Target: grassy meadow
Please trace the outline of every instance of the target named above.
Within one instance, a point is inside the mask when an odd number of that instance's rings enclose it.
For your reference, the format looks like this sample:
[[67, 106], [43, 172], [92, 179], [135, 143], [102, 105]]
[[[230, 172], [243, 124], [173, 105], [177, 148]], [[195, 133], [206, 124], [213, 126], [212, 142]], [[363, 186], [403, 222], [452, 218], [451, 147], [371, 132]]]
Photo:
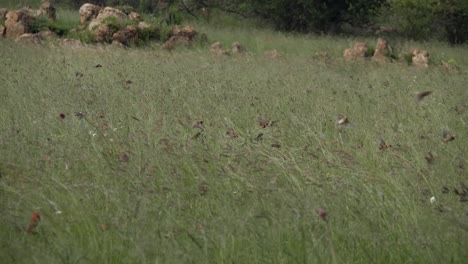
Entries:
[[[246, 28], [236, 22], [227, 27], [212, 23], [193, 22], [194, 27], [207, 35], [210, 41], [221, 40], [228, 48], [233, 41], [240, 41], [249, 51], [245, 54], [218, 56], [210, 54], [208, 44], [166, 51], [157, 44], [138, 49], [123, 49], [93, 45], [75, 49], [58, 47], [52, 44], [23, 46], [7, 40], [0, 40], [0, 256], [3, 263], [463, 263], [468, 257], [468, 203], [464, 201], [462, 183], [468, 184], [468, 88], [468, 47], [453, 47], [437, 42], [418, 43], [400, 40], [390, 41], [396, 52], [418, 47], [430, 51], [432, 61], [429, 69], [420, 69], [401, 61], [382, 63], [368, 61], [346, 62], [341, 58], [343, 49], [362, 39], [286, 34], [256, 27]], [[41, 220], [33, 233], [24, 232], [34, 210], [40, 214]], [[346, 115], [352, 124], [348, 127], [336, 127], [336, 114]], [[260, 128], [256, 120], [259, 115], [275, 121], [271, 127]], [[449, 128], [456, 140], [444, 143], [441, 128]], [[434, 93], [417, 103], [414, 93], [430, 89]], [[275, 48], [283, 55], [270, 59], [262, 52]], [[379, 150], [379, 136], [393, 147]], [[319, 208], [327, 211], [326, 218], [317, 214]], [[204, 129], [192, 126], [202, 120]], [[376, 39], [364, 39], [372, 47]]]

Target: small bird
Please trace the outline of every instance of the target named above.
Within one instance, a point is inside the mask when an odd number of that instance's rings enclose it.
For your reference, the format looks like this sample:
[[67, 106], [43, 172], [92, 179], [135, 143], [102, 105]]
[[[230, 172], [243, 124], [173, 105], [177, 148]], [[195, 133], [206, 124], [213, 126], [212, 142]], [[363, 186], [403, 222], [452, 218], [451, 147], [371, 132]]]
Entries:
[[337, 126], [341, 126], [350, 127], [351, 125], [351, 124], [348, 117], [345, 116], [341, 114], [337, 114], [337, 120], [336, 124]]
[[425, 157], [425, 158], [428, 163], [429, 164], [433, 164], [434, 160], [434, 156], [433, 156], [432, 152], [428, 152], [426, 156]]
[[392, 147], [392, 145], [388, 144], [380, 137], [379, 137], [377, 141], [377, 142], [379, 146], [379, 150], [382, 150]]
[[421, 92], [417, 92], [416, 95], [416, 99], [419, 103], [421, 101], [426, 97], [432, 94], [434, 92], [430, 91], [419, 91]]
[[205, 130], [204, 123], [204, 122], [200, 120], [201, 121], [196, 121], [192, 127], [193, 128], [198, 128], [202, 130], [203, 131]]
[[258, 116], [257, 119], [260, 128], [264, 128], [269, 127], [273, 125], [274, 121], [268, 119], [262, 116]]
[[29, 233], [33, 233], [38, 225], [41, 219], [41, 218], [38, 212], [36, 211], [34, 212], [33, 213], [30, 222], [26, 228], [26, 232]]
[[447, 128], [442, 128], [442, 132], [443, 142], [447, 143], [451, 141], [455, 140], [455, 138]]
[[234, 129], [229, 127], [226, 132], [226, 135], [230, 137], [231, 138], [237, 138], [239, 136], [234, 130]]

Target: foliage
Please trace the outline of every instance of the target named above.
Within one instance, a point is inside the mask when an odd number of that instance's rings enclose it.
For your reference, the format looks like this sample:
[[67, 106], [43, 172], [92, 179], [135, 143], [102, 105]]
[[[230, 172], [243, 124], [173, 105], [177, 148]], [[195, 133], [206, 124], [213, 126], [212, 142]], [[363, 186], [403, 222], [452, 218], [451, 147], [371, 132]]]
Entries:
[[239, 13], [248, 16], [259, 16], [265, 19], [271, 20], [278, 29], [286, 31], [293, 31], [308, 32], [312, 31], [321, 32], [335, 31], [344, 22], [356, 25], [362, 25], [368, 23], [372, 17], [376, 15], [379, 8], [386, 0], [357, 0], [353, 1], [349, 0], [282, 0], [238, 0], [236, 1], [201, 1], [200, 6], [206, 5], [220, 8], [223, 10], [234, 10]]
[[46, 16], [40, 16], [35, 19], [33, 24], [32, 25], [32, 32], [35, 33], [40, 31], [46, 29], [50, 30], [56, 33], [57, 35], [62, 36], [66, 35], [69, 31], [75, 28], [78, 24], [79, 23], [73, 21], [67, 20], [60, 20], [52, 21]]
[[390, 0], [391, 15], [404, 34], [408, 37], [415, 39], [426, 39], [433, 36], [445, 37], [451, 44], [465, 43], [468, 39], [468, 2], [464, 0]]

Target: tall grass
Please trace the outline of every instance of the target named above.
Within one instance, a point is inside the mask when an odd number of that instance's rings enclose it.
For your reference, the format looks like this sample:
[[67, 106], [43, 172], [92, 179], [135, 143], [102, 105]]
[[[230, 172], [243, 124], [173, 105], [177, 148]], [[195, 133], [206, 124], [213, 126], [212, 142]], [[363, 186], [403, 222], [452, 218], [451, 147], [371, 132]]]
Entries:
[[[0, 220], [0, 258], [7, 263], [54, 263], [58, 262], [89, 263], [295, 263], [460, 263], [467, 258], [468, 208], [454, 192], [467, 177], [467, 83], [468, 56], [466, 48], [452, 48], [440, 43], [399, 43], [401, 48], [417, 46], [428, 49], [436, 62], [456, 60], [459, 69], [446, 69], [437, 63], [426, 69], [418, 69], [399, 62], [380, 64], [368, 61], [345, 63], [339, 58], [343, 49], [356, 40], [333, 37], [297, 36], [253, 28], [224, 30], [201, 23], [195, 26], [214, 40], [227, 44], [238, 39], [250, 52], [244, 55], [220, 57], [210, 54], [207, 46], [163, 52], [158, 46], [126, 50], [103, 47], [84, 47], [80, 49], [64, 49], [52, 46], [27, 47], [4, 41], [0, 44], [0, 82], [0, 202], [2, 209]], [[38, 211], [43, 217], [34, 235], [23, 231], [33, 211]], [[271, 128], [259, 129], [255, 119], [259, 114], [276, 121]], [[347, 115], [352, 123], [350, 128], [336, 128], [336, 113]], [[455, 141], [443, 144], [440, 129], [448, 127], [455, 135]], [[420, 103], [415, 103], [414, 92], [432, 89], [433, 94]], [[262, 55], [267, 49], [277, 49], [284, 55], [274, 60]], [[377, 140], [380, 136], [393, 147], [379, 151]], [[320, 207], [328, 211], [327, 222], [316, 214]], [[195, 121], [204, 120], [205, 131], [192, 127]], [[232, 139], [225, 134], [230, 127], [240, 136]], [[431, 165], [424, 159], [429, 151], [435, 156]], [[316, 56], [318, 51], [329, 51], [329, 57]]]

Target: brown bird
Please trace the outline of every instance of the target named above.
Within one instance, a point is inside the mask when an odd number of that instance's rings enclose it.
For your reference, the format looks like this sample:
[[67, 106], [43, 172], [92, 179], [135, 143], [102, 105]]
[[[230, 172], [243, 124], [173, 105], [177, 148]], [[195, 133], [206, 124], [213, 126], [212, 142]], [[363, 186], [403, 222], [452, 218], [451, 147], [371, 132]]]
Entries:
[[428, 163], [428, 164], [432, 164], [434, 161], [434, 157], [432, 153], [433, 152], [428, 152], [426, 156], [425, 157], [425, 158]]
[[416, 95], [416, 99], [419, 103], [421, 101], [426, 97], [432, 94], [434, 92], [430, 91], [419, 91], [421, 92], [417, 92]]
[[442, 132], [443, 142], [447, 143], [451, 141], [455, 140], [455, 138], [447, 128], [442, 128]]
[[392, 147], [392, 145], [388, 144], [380, 137], [379, 137], [377, 142], [379, 145], [379, 150], [382, 150]]
[[34, 233], [35, 229], [38, 225], [41, 219], [41, 218], [38, 212], [33, 212], [30, 222], [26, 228], [26, 232], [30, 233]]
[[264, 128], [269, 127], [273, 125], [274, 121], [272, 121], [262, 116], [258, 116], [257, 119], [260, 128]]
[[193, 128], [198, 128], [202, 130], [203, 131], [205, 130], [204, 123], [203, 121], [196, 121], [192, 127]]
[[230, 137], [231, 138], [237, 138], [238, 136], [239, 135], [235, 132], [233, 128], [228, 128], [226, 132], [226, 135]]
[[351, 125], [351, 124], [348, 117], [345, 116], [341, 114], [337, 114], [337, 120], [336, 125], [339, 126], [343, 126], [350, 127]]

